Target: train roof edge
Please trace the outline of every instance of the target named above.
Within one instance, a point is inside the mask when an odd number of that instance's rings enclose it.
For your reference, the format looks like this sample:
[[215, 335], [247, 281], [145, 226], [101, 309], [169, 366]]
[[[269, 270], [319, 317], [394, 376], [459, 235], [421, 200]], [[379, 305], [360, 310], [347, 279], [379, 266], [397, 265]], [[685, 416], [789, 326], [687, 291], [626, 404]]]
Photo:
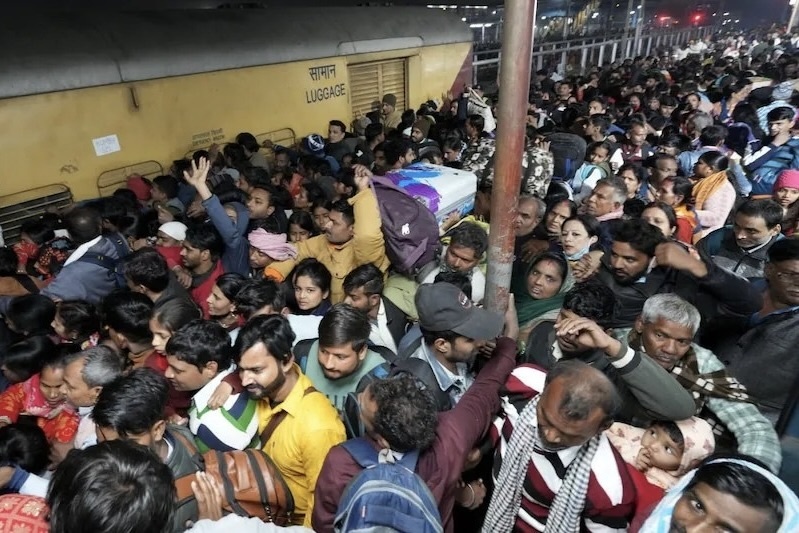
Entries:
[[467, 25], [454, 13], [417, 7], [338, 7], [277, 9], [115, 12], [44, 12], [28, 17], [8, 17], [0, 21], [0, 44], [3, 54], [0, 64], [0, 98], [6, 98], [177, 76], [346, 55], [472, 41], [472, 35]]

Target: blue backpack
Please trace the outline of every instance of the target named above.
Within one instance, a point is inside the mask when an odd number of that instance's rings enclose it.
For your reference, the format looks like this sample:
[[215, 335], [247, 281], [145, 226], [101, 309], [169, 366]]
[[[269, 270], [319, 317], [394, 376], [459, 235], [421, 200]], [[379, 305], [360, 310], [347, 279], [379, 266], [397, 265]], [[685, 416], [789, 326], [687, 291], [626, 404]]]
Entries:
[[419, 451], [407, 452], [398, 463], [378, 463], [378, 453], [369, 442], [362, 438], [345, 441], [342, 446], [363, 469], [348, 485], [341, 498], [334, 522], [334, 532], [339, 533], [361, 533], [394, 531], [400, 533], [443, 533], [443, 527], [436, 501], [426, 484], [415, 472]]

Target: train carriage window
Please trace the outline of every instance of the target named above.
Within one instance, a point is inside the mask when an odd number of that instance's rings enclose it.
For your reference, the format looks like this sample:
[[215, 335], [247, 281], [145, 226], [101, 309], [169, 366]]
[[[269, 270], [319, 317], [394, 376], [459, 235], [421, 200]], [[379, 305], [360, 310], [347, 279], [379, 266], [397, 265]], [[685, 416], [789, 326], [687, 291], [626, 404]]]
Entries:
[[29, 220], [36, 219], [49, 209], [59, 209], [70, 205], [73, 201], [71, 190], [64, 184], [53, 184], [0, 197], [0, 225], [3, 229], [3, 233], [6, 244], [13, 244], [18, 240], [21, 225]]
[[98, 177], [97, 182], [98, 193], [102, 196], [107, 196], [112, 194], [116, 189], [125, 187], [129, 176], [136, 175], [151, 178], [164, 174], [164, 170], [162, 166], [159, 162], [150, 160], [110, 170], [104, 172]]
[[390, 93], [397, 97], [397, 109], [401, 111], [406, 109], [407, 71], [405, 58], [391, 60], [348, 65], [348, 69], [350, 85], [350, 102], [354, 118], [368, 113], [379, 108], [382, 95]]

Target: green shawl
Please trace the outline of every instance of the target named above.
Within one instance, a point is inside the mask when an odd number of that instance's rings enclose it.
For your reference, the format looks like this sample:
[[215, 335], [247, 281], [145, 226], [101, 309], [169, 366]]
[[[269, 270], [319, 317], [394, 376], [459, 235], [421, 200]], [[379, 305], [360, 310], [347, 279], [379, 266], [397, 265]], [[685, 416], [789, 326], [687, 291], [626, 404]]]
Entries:
[[565, 294], [574, 286], [575, 281], [570, 266], [567, 261], [567, 273], [559, 291], [552, 297], [545, 299], [534, 299], [527, 290], [527, 278], [532, 268], [538, 262], [538, 256], [532, 260], [530, 265], [525, 271], [523, 276], [514, 276], [511, 286], [515, 301], [519, 327], [524, 330], [533, 320], [554, 320], [562, 306]]

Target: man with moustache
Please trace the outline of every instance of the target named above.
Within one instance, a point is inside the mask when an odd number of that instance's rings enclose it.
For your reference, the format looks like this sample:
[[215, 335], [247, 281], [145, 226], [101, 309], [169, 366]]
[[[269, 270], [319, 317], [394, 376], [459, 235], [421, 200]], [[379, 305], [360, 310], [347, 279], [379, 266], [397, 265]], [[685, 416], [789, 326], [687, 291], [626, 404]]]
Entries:
[[314, 489], [325, 458], [330, 448], [346, 440], [345, 430], [336, 410], [325, 395], [316, 390], [308, 377], [304, 375], [295, 361], [292, 351], [294, 335], [287, 319], [281, 315], [254, 316], [242, 329], [234, 347], [235, 360], [242, 383], [252, 398], [258, 400], [257, 412], [262, 450], [273, 460], [287, 484], [294, 498], [295, 512], [292, 517], [295, 525], [311, 526], [311, 514], [314, 504]]
[[547, 375], [537, 367], [525, 365], [516, 368], [506, 382], [508, 395], [503, 402], [504, 416], [498, 418], [491, 430], [496, 446], [494, 469], [495, 488], [482, 531], [491, 533], [536, 532], [553, 529], [561, 531], [626, 530], [634, 514], [639, 498], [629, 470], [603, 433], [612, 422], [621, 400], [611, 381], [599, 371], [580, 361], [571, 360], [558, 363]]
[[612, 320], [615, 304], [613, 292], [597, 280], [589, 280], [577, 285], [566, 293], [560, 313], [556, 321], [545, 321], [534, 328], [529, 336], [526, 351], [520, 361], [534, 364], [547, 371], [556, 367], [559, 361], [570, 360], [581, 361], [602, 372], [615, 386], [622, 400], [615, 420], [635, 425], [652, 420], [681, 420], [692, 416], [696, 409], [691, 394], [686, 390], [664, 369], [651, 359], [613, 338], [605, 329]]
[[616, 296], [617, 306], [615, 317], [609, 327], [631, 327], [642, 310], [644, 302], [652, 295], [662, 293], [675, 293], [695, 305], [707, 321], [720, 316], [748, 317], [760, 310], [762, 299], [759, 290], [743, 278], [691, 253], [683, 246], [675, 242], [668, 242], [659, 229], [642, 220], [626, 220], [613, 229], [611, 249], [605, 253], [596, 276], [599, 280], [610, 288]]

